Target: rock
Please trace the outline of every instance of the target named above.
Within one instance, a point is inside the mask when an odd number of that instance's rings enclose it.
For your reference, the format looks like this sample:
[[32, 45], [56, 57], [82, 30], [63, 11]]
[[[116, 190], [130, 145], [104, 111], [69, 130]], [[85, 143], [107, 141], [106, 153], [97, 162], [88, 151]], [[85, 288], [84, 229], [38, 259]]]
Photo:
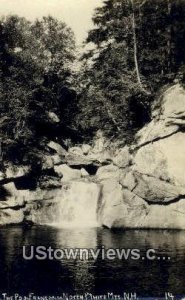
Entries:
[[17, 190], [14, 183], [12, 182], [2, 186], [3, 190], [3, 195], [0, 195], [0, 209], [14, 208], [18, 208], [16, 209], [23, 207], [25, 203], [25, 201], [29, 196], [29, 191], [25, 190]]
[[8, 196], [14, 195], [18, 193], [18, 190], [16, 188], [14, 183], [12, 182], [5, 184], [1, 187], [5, 190], [6, 199]]
[[42, 158], [42, 170], [52, 169], [54, 167], [54, 163], [52, 157], [48, 155], [44, 155]]
[[[70, 153], [66, 153], [62, 147], [52, 141], [50, 145], [56, 152], [54, 171], [63, 179], [55, 186], [55, 180], [50, 178], [45, 186], [41, 186], [35, 191], [29, 191], [24, 197], [24, 191], [17, 191], [13, 184], [7, 185], [1, 192], [0, 210], [1, 224], [19, 222], [23, 219], [38, 224], [57, 222], [60, 224], [64, 221], [74, 225], [82, 222], [84, 227], [96, 220], [96, 212], [100, 224], [112, 228], [148, 228], [171, 229], [185, 229], [185, 157], [184, 153], [185, 145], [185, 90], [178, 84], [169, 89], [154, 103], [151, 122], [137, 133], [137, 142], [129, 148], [112, 149], [100, 132], [96, 140], [94, 148], [90, 149], [87, 145], [80, 147], [74, 147], [70, 149]], [[10, 176], [17, 176], [13, 171]], [[64, 163], [59, 165], [61, 158]]]
[[99, 221], [105, 226], [109, 228], [141, 228], [152, 229], [156, 228], [161, 229], [185, 229], [185, 223], [184, 219], [185, 215], [185, 198], [175, 203], [167, 205], [149, 205], [141, 198], [129, 191], [124, 189], [121, 191], [120, 187], [112, 188], [115, 192], [109, 197], [110, 190], [103, 189], [103, 197], [101, 209], [99, 212]]
[[63, 160], [64, 159], [60, 158], [62, 157], [57, 154], [53, 155], [51, 157], [53, 161], [54, 166], [55, 165], [59, 165], [62, 164]]
[[136, 136], [138, 139], [138, 143], [137, 148], [145, 144], [151, 143], [153, 141], [159, 140], [166, 137], [170, 136], [175, 133], [180, 129], [185, 127], [184, 113], [185, 111], [185, 93], [183, 88], [180, 84], [176, 84], [170, 88], [168, 88], [161, 98], [160, 96], [158, 100], [154, 104], [152, 115], [153, 118], [151, 122], [141, 130], [140, 130]]
[[40, 178], [39, 187], [42, 189], [54, 189], [62, 187], [62, 184], [60, 179], [56, 177], [52, 176], [45, 176]]
[[[185, 135], [184, 131], [185, 123], [185, 90], [178, 84], [166, 90], [163, 96], [154, 105], [152, 116], [153, 120], [141, 130], [137, 135], [138, 141], [132, 148], [135, 152], [133, 158], [133, 164], [125, 169], [129, 173], [123, 172], [119, 179], [120, 185], [115, 188], [113, 183], [109, 182], [110, 186], [110, 190], [103, 188], [102, 198], [102, 204], [100, 212], [100, 217], [102, 224], [110, 228], [120, 227], [125, 228], [149, 228], [172, 229], [185, 229], [185, 158], [184, 154], [185, 142]], [[111, 185], [114, 192], [111, 194]]]
[[70, 149], [69, 147], [68, 153], [71, 154], [76, 155], [83, 156], [83, 150], [79, 147], [71, 147]]
[[26, 166], [17, 166], [8, 164], [10, 165], [6, 166], [5, 178], [8, 179], [14, 179], [20, 177], [25, 176], [29, 173], [30, 169], [30, 167]]
[[154, 177], [143, 175], [138, 173], [134, 173], [134, 176], [136, 180], [136, 184], [134, 188], [133, 187], [132, 192], [141, 198], [146, 200], [147, 202], [154, 203], [164, 203], [173, 202], [177, 201], [181, 196], [181, 198], [185, 197], [185, 188], [176, 186], [171, 184], [167, 182]]
[[18, 224], [22, 223], [24, 219], [24, 215], [22, 210], [4, 209], [6, 210], [0, 210], [0, 225], [17, 224]]
[[134, 172], [132, 170], [130, 171], [129, 172], [124, 175], [126, 176], [122, 176], [120, 180], [120, 184], [125, 188], [126, 188], [131, 191], [133, 191], [135, 188], [137, 184], [136, 176], [134, 176]]
[[135, 164], [134, 169], [140, 173], [149, 175], [154, 176], [170, 182], [175, 185], [185, 186], [185, 157], [184, 153], [185, 145], [185, 133], [179, 132], [169, 137], [147, 145], [139, 149], [135, 157]]
[[129, 147], [127, 146], [123, 147], [125, 148], [120, 149], [116, 156], [112, 159], [114, 164], [118, 166], [120, 168], [125, 168], [130, 165], [132, 161], [132, 157], [129, 151]]
[[81, 178], [81, 172], [80, 170], [76, 170], [71, 168], [68, 166], [64, 164], [63, 165], [55, 166], [54, 168], [55, 172], [59, 175], [58, 176], [62, 177], [62, 181], [65, 182], [70, 181], [72, 180]]
[[53, 123], [59, 123], [60, 121], [59, 117], [53, 112], [48, 112], [48, 115], [50, 119]]
[[97, 161], [89, 157], [90, 156], [86, 157], [84, 154], [83, 156], [68, 154], [67, 156], [66, 154], [65, 160], [64, 160], [66, 164], [72, 167], [78, 167], [79, 169], [87, 167], [93, 167], [93, 166], [97, 168], [102, 165]]
[[146, 126], [141, 130], [139, 132], [136, 136], [138, 142], [135, 147], [136, 147], [136, 149], [141, 147], [142, 146], [153, 142], [157, 140], [159, 140], [168, 136], [170, 136], [178, 131], [178, 126], [174, 125], [175, 126], [167, 126], [166, 120], [162, 120], [154, 119]]
[[119, 179], [120, 175], [120, 170], [116, 165], [115, 167], [112, 163], [111, 165], [100, 167], [97, 172], [96, 175], [98, 179], [99, 180], [111, 178], [115, 178]]
[[89, 174], [83, 167], [81, 170], [81, 175], [82, 177], [86, 177], [90, 175]]
[[4, 179], [5, 178], [5, 174], [4, 173], [0, 171], [0, 181]]
[[108, 165], [112, 163], [112, 157], [110, 151], [106, 150], [102, 151], [104, 152], [97, 153], [91, 152], [93, 153], [89, 153], [88, 158], [92, 160], [92, 161], [96, 161], [101, 165]]
[[92, 147], [91, 146], [87, 144], [83, 144], [82, 147], [83, 156], [84, 155], [88, 155], [89, 153], [92, 149]]
[[[55, 223], [59, 210], [59, 198], [53, 198], [50, 200], [38, 201], [29, 202], [24, 211], [24, 222], [30, 222], [34, 224], [37, 224], [42, 225]], [[54, 197], [59, 195], [59, 192], [58, 195], [56, 194], [52, 196]], [[61, 192], [60, 190], [60, 194], [61, 196]]]
[[[185, 92], [183, 87], [178, 83], [179, 84], [173, 85], [170, 89], [169, 87], [163, 95], [162, 102], [160, 105], [159, 109], [162, 114], [164, 117], [165, 118], [170, 118], [178, 115], [185, 111]], [[159, 115], [159, 112], [154, 110], [153, 116], [157, 115], [155, 114], [158, 113]], [[161, 108], [162, 106], [162, 110], [161, 112]]]
[[59, 144], [53, 141], [49, 142], [47, 146], [53, 150], [55, 150], [56, 153], [60, 156], [65, 156], [67, 153], [67, 151]]
[[99, 219], [102, 224], [107, 227], [112, 228], [120, 227], [127, 228], [132, 228], [136, 227], [135, 223], [139, 221], [145, 213], [144, 208], [146, 205], [144, 200], [136, 196], [132, 193], [127, 190], [123, 189], [121, 185], [115, 180], [108, 179], [102, 182], [103, 186], [102, 193], [102, 201], [101, 208], [99, 211]]

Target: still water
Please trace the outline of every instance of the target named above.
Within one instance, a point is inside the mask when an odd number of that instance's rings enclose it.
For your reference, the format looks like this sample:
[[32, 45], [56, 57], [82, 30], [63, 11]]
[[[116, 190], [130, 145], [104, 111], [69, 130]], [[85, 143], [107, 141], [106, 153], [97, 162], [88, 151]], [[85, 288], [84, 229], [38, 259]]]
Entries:
[[[142, 231], [138, 230], [118, 231], [111, 231], [107, 229], [96, 228], [88, 229], [64, 229], [46, 226], [36, 226], [31, 228], [15, 227], [11, 227], [1, 228], [0, 233], [0, 293], [6, 292], [11, 294], [14, 293], [27, 294], [32, 292], [38, 295], [61, 295], [62, 293], [79, 294], [83, 294], [88, 292], [98, 295], [113, 292], [120, 295], [124, 292], [135, 292], [139, 295], [149, 297], [154, 296], [156, 297], [163, 296], [165, 292], [171, 292], [176, 295], [180, 295], [185, 294], [185, 231]], [[50, 246], [54, 249], [71, 248], [91, 248], [96, 249], [103, 246], [110, 248], [138, 248], [144, 253], [147, 249], [152, 248], [156, 249], [157, 253], [161, 257], [165, 255], [170, 256], [171, 260], [156, 260], [152, 261], [146, 260], [122, 260], [116, 259], [113, 261], [103, 260], [99, 258], [96, 260], [82, 261], [78, 259], [74, 260], [47, 260], [41, 261], [34, 259], [30, 261], [23, 260], [23, 245], [46, 246]]]

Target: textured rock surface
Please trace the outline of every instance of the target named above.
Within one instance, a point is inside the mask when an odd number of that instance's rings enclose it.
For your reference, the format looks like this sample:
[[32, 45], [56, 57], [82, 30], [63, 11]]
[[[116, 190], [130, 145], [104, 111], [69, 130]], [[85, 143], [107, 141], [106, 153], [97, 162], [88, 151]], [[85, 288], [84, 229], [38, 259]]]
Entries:
[[24, 218], [24, 214], [22, 210], [15, 210], [11, 209], [7, 209], [5, 210], [0, 210], [0, 225], [17, 224], [19, 224], [23, 222]]
[[99, 180], [110, 178], [115, 178], [119, 179], [120, 173], [120, 169], [118, 167], [111, 164], [111, 165], [100, 167], [97, 172], [96, 175]]
[[[185, 90], [178, 84], [166, 90], [162, 97], [155, 103], [153, 110], [153, 120], [137, 134], [137, 143], [131, 148], [135, 150], [132, 161], [132, 166], [129, 167], [126, 174], [120, 178], [119, 185], [115, 191], [114, 196], [110, 197], [111, 192], [107, 193], [104, 187], [102, 197], [104, 198], [100, 216], [102, 223], [108, 227], [151, 228], [168, 228], [185, 229], [185, 134], [184, 130], [185, 126]], [[111, 184], [107, 182], [106, 185]]]
[[117, 151], [116, 155], [113, 159], [113, 163], [119, 167], [120, 168], [125, 168], [131, 164], [132, 162], [132, 157], [130, 153], [129, 148], [130, 147], [126, 146], [124, 148]]

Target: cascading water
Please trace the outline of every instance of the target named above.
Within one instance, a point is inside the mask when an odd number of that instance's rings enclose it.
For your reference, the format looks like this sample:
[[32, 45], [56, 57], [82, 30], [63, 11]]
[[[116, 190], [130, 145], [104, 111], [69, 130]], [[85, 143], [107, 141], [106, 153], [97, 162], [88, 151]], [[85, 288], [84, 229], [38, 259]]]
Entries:
[[100, 197], [101, 189], [98, 185], [94, 183], [82, 182], [75, 182], [70, 183], [63, 186], [62, 190], [61, 197], [58, 201], [58, 211], [55, 222], [51, 225], [55, 225], [63, 227], [93, 227], [98, 226], [97, 216], [98, 202]]
[[73, 181], [63, 184], [62, 189], [53, 189], [46, 192], [42, 197], [43, 200], [39, 202], [33, 202], [30, 207], [29, 216], [29, 220], [37, 224], [44, 225], [48, 225], [62, 227], [97, 227], [98, 225], [97, 216], [98, 206], [101, 194], [101, 186], [95, 183], [90, 182], [78, 181]]

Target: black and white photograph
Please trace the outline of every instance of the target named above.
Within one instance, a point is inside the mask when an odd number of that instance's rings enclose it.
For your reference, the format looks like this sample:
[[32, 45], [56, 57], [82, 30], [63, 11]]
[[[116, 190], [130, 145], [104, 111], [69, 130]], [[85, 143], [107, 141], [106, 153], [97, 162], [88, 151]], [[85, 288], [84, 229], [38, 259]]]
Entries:
[[0, 0], [0, 300], [185, 300], [185, 0]]

